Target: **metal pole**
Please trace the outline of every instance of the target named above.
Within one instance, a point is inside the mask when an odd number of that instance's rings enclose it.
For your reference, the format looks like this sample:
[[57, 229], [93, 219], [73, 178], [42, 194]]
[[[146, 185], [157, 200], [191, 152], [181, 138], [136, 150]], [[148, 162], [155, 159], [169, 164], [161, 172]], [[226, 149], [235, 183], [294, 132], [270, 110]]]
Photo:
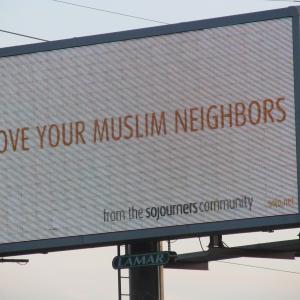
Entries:
[[[122, 279], [121, 278], [121, 269], [118, 269], [118, 299], [120, 300], [122, 296], [122, 292], [121, 283]], [[122, 246], [118, 245], [117, 248], [117, 255], [120, 256], [121, 254], [120, 247]]]
[[[163, 267], [143, 267], [133, 268], [129, 270], [129, 280], [130, 300], [164, 300], [163, 291]], [[161, 251], [161, 246], [160, 242], [156, 241], [152, 241], [148, 242], [144, 242], [134, 243], [128, 245], [128, 249], [129, 255], [146, 253], [157, 252]]]
[[1, 258], [0, 261], [0, 263], [12, 263], [27, 264], [29, 261], [29, 259], [7, 259]]

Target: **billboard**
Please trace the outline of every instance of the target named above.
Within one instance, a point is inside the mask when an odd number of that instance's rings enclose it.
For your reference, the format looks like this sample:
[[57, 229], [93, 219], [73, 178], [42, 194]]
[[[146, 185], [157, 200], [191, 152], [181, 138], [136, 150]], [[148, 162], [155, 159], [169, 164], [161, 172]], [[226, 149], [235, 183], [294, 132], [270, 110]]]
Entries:
[[3, 49], [0, 52], [0, 207], [0, 254], [5, 255], [69, 249], [119, 243], [146, 238], [169, 238], [294, 226], [299, 224], [297, 157], [297, 96], [298, 60], [297, 56], [299, 23], [296, 8], [280, 10], [89, 37]]

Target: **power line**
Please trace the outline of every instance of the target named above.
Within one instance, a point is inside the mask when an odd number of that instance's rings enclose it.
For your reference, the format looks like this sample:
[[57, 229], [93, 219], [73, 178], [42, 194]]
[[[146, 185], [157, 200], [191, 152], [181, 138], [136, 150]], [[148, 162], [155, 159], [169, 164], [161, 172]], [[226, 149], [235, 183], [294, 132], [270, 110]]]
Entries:
[[5, 33], [19, 36], [23, 37], [37, 40], [47, 42], [45, 41], [49, 41], [44, 39], [43, 39], [28, 35], [18, 33], [5, 30], [0, 29], [0, 32], [4, 32]]
[[281, 272], [295, 274], [300, 275], [300, 272], [291, 271], [279, 269], [272, 268], [266, 267], [257, 266], [253, 265], [244, 264], [229, 262], [217, 261], [215, 262], [226, 264], [238, 265], [239, 266], [250, 267], [258, 269], [262, 269], [267, 270]]
[[199, 236], [199, 241], [202, 251], [205, 251], [203, 246], [202, 243], [201, 238]]
[[63, 4], [74, 6], [87, 9], [98, 11], [106, 13], [113, 14], [126, 17], [142, 20], [166, 25], [170, 23], [167, 23], [162, 21], [146, 18], [137, 16], [114, 11], [110, 10], [102, 9], [94, 7], [83, 5], [77, 4], [72, 2], [57, 0], [49, 0], [51, 1]]
[[[166, 25], [170, 23], [168, 23], [152, 19], [126, 14], [119, 12], [108, 10], [97, 8], [89, 6], [81, 5], [71, 2], [56, 0], [49, 0], [51, 1], [59, 3], [78, 7], [88, 9], [94, 10], [102, 12], [107, 13], [133, 18], [141, 20], [153, 22]], [[1, 32], [14, 35], [32, 39], [45, 42], [47, 41], [49, 40], [47, 40], [29, 35], [27, 35], [6, 30], [0, 29], [0, 33]]]
[[[114, 11], [97, 8], [89, 6], [82, 5], [70, 2], [58, 0], [49, 0], [51, 1], [63, 4], [79, 7], [98, 11], [122, 16], [127, 17], [133, 18], [141, 20], [153, 22], [161, 24], [168, 25], [169, 23], [152, 19], [136, 16], [123, 13]], [[32, 39], [41, 41], [45, 42], [49, 40], [47, 40], [28, 35], [18, 33], [0, 29], [0, 33], [1, 32], [14, 35]], [[287, 2], [300, 2], [300, 0], [266, 0], [268, 1]]]
[[[226, 264], [237, 265], [237, 266], [250, 267], [258, 269], [262, 269], [267, 270], [281, 272], [295, 274], [300, 275], [300, 272], [297, 272], [285, 270], [272, 268], [266, 267], [264, 267], [253, 265], [244, 264], [231, 262], [218, 261], [214, 261], [214, 262]], [[201, 239], [199, 236], [200, 247], [201, 245], [202, 251], [205, 251], [202, 244]], [[229, 248], [224, 242], [225, 246]]]
[[299, 0], [267, 0], [265, 1], [270, 1], [275, 2], [273, 1], [280, 2], [300, 2]]

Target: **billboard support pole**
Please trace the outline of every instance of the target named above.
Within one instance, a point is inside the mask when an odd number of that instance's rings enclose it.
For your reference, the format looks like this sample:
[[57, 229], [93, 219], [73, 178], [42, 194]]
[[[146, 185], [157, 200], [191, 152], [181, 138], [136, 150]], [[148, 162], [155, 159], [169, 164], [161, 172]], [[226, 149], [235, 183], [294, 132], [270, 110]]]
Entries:
[[[164, 300], [163, 291], [163, 268], [158, 266], [154, 266], [152, 267], [145, 267], [133, 268], [129, 270], [129, 286], [130, 300]], [[161, 243], [157, 241], [149, 241], [145, 242], [141, 242], [133, 243], [128, 245], [128, 254], [130, 255], [157, 252], [161, 251]]]
[[224, 246], [222, 238], [222, 235], [210, 235], [210, 242], [208, 246], [209, 249], [216, 248], [223, 248]]

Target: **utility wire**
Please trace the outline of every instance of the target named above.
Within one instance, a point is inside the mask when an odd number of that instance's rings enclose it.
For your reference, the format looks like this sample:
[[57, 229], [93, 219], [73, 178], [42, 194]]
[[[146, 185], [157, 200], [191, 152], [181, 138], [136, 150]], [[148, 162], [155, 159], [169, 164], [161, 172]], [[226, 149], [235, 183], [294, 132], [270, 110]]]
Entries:
[[223, 240], [222, 243], [225, 247], [230, 248]]
[[[166, 25], [170, 23], [165, 22], [147, 18], [131, 15], [119, 12], [108, 10], [78, 4], [71, 2], [64, 1], [58, 0], [49, 0], [51, 1], [63, 4], [79, 7], [98, 11], [122, 16], [127, 17], [133, 18], [141, 20], [153, 22]], [[1, 32], [14, 35], [23, 37], [45, 42], [49, 40], [47, 40], [28, 35], [18, 33], [0, 29], [0, 33]], [[268, 1], [287, 2], [300, 2], [300, 0], [266, 0]]]
[[[226, 264], [237, 265], [237, 266], [250, 267], [258, 269], [262, 269], [267, 270], [281, 272], [295, 274], [300, 275], [300, 272], [297, 272], [285, 270], [272, 268], [266, 267], [257, 266], [253, 265], [244, 264], [231, 262], [218, 261], [214, 261], [214, 262]], [[205, 251], [201, 241], [201, 239], [199, 236], [199, 241], [202, 251]], [[229, 248], [224, 242], [225, 246]]]
[[201, 238], [199, 236], [199, 241], [202, 251], [205, 251], [203, 246], [202, 243]]
[[51, 1], [59, 3], [78, 7], [92, 10], [99, 11], [105, 13], [113, 14], [126, 17], [142, 20], [157, 23], [166, 25], [170, 23], [167, 23], [162, 21], [146, 18], [137, 16], [114, 11], [110, 10], [102, 9], [94, 7], [83, 5], [77, 4], [72, 2], [57, 0], [49, 0]]
[[284, 2], [300, 2], [300, 1], [296, 0], [268, 0], [266, 1], [271, 1]]
[[28, 35], [18, 33], [5, 30], [0, 29], [0, 32], [4, 32], [5, 33], [19, 36], [23, 37], [37, 40], [47, 42], [45, 41], [49, 41], [44, 39], [43, 39]]
[[281, 272], [295, 274], [300, 275], [300, 272], [291, 271], [279, 269], [272, 268], [266, 267], [257, 266], [253, 265], [244, 264], [229, 262], [220, 261], [216, 261], [216, 262], [225, 264], [229, 264], [241, 266], [254, 268], [258, 269], [262, 269], [267, 270]]
[[[168, 23], [152, 19], [136, 16], [123, 13], [109, 10], [102, 9], [94, 7], [82, 5], [71, 2], [56, 0], [49, 0], [55, 2], [62, 4], [74, 6], [87, 9], [99, 11], [104, 13], [108, 13], [122, 16], [127, 17], [133, 18], [141, 20], [153, 22], [166, 25], [170, 23]], [[47, 40], [29, 35], [22, 34], [10, 31], [0, 29], [0, 32], [19, 36], [36, 40], [45, 42], [49, 40]]]

